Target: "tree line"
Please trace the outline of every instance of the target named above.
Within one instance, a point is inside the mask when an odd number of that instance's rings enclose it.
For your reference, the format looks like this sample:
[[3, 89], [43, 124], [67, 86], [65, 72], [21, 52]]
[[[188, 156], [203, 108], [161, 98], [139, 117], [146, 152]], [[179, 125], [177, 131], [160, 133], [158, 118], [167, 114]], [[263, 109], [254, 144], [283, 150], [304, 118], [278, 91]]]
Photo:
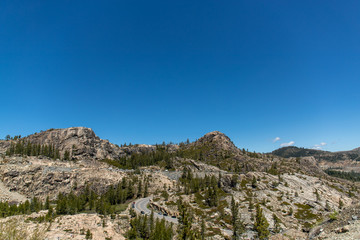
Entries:
[[325, 171], [328, 175], [340, 178], [345, 179], [352, 181], [360, 181], [360, 173], [352, 171], [351, 172], [339, 171], [331, 169], [326, 169]]
[[[95, 191], [91, 190], [89, 186], [86, 186], [84, 191], [77, 195], [72, 192], [66, 195], [61, 193], [58, 195], [56, 203], [57, 204], [56, 211], [58, 215], [74, 214], [86, 211], [94, 211], [100, 214], [105, 215], [111, 215], [117, 212], [117, 205], [126, 203], [131, 199], [138, 197], [146, 197], [148, 194], [147, 190], [149, 183], [147, 179], [141, 180], [129, 179], [123, 178], [118, 184], [109, 186], [105, 192], [101, 194], [96, 193]], [[135, 187], [135, 183], [137, 183], [137, 188]]]
[[114, 160], [108, 159], [104, 159], [103, 161], [118, 168], [127, 169], [136, 169], [143, 166], [147, 166], [159, 164], [161, 162], [162, 162], [165, 168], [168, 169], [172, 169], [173, 167], [172, 159], [175, 155], [173, 153], [169, 153], [167, 150], [167, 146], [161, 145], [157, 145], [155, 151], [139, 153], [134, 153], [129, 156], [122, 157], [118, 159]]
[[0, 202], [0, 217], [4, 218], [5, 217], [22, 214], [30, 214], [34, 212], [37, 212], [41, 210], [46, 209], [45, 206], [38, 198], [34, 197], [31, 201], [27, 200], [23, 203], [18, 204], [6, 202]]
[[138, 215], [130, 220], [130, 230], [126, 233], [126, 237], [131, 240], [135, 239], [158, 240], [171, 240], [174, 234], [173, 231], [173, 225], [166, 223], [164, 219], [159, 220], [154, 218], [154, 214], [152, 211], [149, 217], [146, 215]]
[[205, 175], [204, 178], [194, 176], [190, 169], [184, 168], [183, 172], [179, 180], [180, 183], [183, 187], [183, 193], [187, 195], [191, 194], [196, 193], [202, 194], [204, 196], [205, 202], [209, 207], [214, 207], [218, 206], [220, 196], [223, 192], [221, 188], [221, 174], [217, 179], [214, 174], [211, 176]]
[[24, 156], [43, 156], [48, 157], [54, 159], [60, 159], [60, 153], [59, 149], [56, 148], [54, 144], [50, 145], [33, 144], [29, 141], [20, 140], [15, 143], [11, 142], [10, 147], [7, 149], [6, 154], [8, 156], [12, 156], [16, 154], [18, 154]]

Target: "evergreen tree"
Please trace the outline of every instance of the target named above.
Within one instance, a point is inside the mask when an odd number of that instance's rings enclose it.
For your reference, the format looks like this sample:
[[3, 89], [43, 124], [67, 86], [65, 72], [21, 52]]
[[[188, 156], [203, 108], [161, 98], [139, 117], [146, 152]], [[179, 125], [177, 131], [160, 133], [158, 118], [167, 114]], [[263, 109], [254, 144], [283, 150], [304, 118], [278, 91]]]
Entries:
[[206, 220], [202, 219], [201, 226], [201, 233], [200, 231], [201, 240], [205, 240], [205, 232], [206, 230], [205, 221]]
[[274, 231], [275, 233], [279, 233], [281, 229], [280, 226], [281, 220], [278, 218], [276, 214], [273, 214], [274, 227]]
[[149, 182], [150, 181], [146, 180], [144, 190], [144, 197], [147, 197], [148, 196], [148, 192]]
[[142, 182], [140, 179], [138, 185], [137, 197], [140, 198], [142, 197]]
[[178, 202], [179, 216], [178, 235], [178, 239], [181, 240], [195, 240], [196, 236], [192, 228], [192, 223], [193, 219], [192, 214], [189, 207], [182, 202], [181, 198]]
[[243, 233], [245, 229], [243, 224], [241, 221], [239, 214], [239, 203], [236, 203], [233, 197], [232, 196], [231, 204], [231, 208], [232, 218], [231, 223], [233, 227], [233, 234], [232, 239], [236, 240], [237, 239], [238, 239], [241, 234], [242, 233]]
[[86, 233], [85, 239], [92, 239], [92, 234], [89, 229], [88, 229]]
[[67, 150], [66, 150], [63, 157], [63, 160], [65, 160], [69, 161], [70, 159], [70, 152]]
[[343, 201], [339, 198], [339, 209], [341, 209], [345, 206], [344, 205]]
[[238, 175], [237, 174], [233, 174], [231, 180], [230, 186], [233, 188], [235, 188], [238, 182]]
[[50, 207], [50, 203], [49, 196], [47, 196], [45, 204], [45, 209], [49, 209]]
[[254, 229], [258, 234], [258, 236], [260, 240], [265, 239], [268, 237], [269, 233], [269, 228], [268, 230], [269, 224], [263, 213], [263, 211], [260, 206], [259, 203], [256, 207], [256, 214], [255, 218]]
[[257, 187], [257, 180], [255, 176], [254, 176], [252, 180], [252, 187], [255, 188]]

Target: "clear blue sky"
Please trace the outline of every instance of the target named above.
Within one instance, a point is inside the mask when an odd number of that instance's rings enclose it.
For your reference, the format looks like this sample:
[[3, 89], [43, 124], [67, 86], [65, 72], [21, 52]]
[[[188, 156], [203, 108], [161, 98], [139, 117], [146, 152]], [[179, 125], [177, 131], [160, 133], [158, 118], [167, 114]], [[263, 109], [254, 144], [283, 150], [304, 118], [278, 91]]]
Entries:
[[[328, 150], [347, 150], [360, 146], [360, 1], [315, 1], [311, 0], [295, 1], [210, 1], [91, 1], [31, 1], [2, 0], [0, 4], [0, 72], [1, 94], [0, 136], [20, 134], [26, 135], [50, 128], [64, 128], [74, 126], [84, 126], [92, 128], [97, 135], [114, 143], [148, 143], [193, 140], [210, 131], [219, 130], [228, 135], [238, 147], [261, 152], [272, 151], [284, 143], [294, 142], [296, 146], [313, 147], [324, 142], [322, 148]], [[281, 140], [272, 142], [277, 136]]]

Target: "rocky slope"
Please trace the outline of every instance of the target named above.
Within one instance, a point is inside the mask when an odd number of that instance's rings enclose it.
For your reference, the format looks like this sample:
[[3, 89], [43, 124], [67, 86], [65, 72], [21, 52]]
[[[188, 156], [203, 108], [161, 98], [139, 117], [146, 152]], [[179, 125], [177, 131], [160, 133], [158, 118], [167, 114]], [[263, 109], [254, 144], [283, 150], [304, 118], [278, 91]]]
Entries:
[[73, 128], [59, 129], [52, 129], [38, 133], [34, 134], [24, 138], [25, 141], [29, 141], [33, 144], [50, 145], [54, 144], [56, 148], [60, 150], [60, 153], [63, 157], [65, 151], [69, 151], [72, 157], [76, 159], [93, 159], [116, 158], [121, 154], [120, 148], [106, 140], [103, 140], [96, 136], [93, 130], [89, 128], [81, 127], [71, 127]]
[[[1, 181], [11, 193], [18, 193], [28, 198], [37, 197], [44, 199], [48, 196], [54, 199], [59, 192], [68, 193], [71, 191], [77, 192], [83, 190], [87, 184], [99, 192], [104, 191], [110, 184], [115, 184], [119, 181], [126, 175], [124, 172], [115, 170], [111, 168], [106, 164], [96, 161], [92, 162], [86, 161], [72, 162], [68, 162], [43, 158], [29, 157], [4, 157], [0, 162], [0, 171]], [[23, 201], [27, 198], [19, 198], [18, 201]]]
[[[246, 229], [244, 236], [250, 239], [257, 235], [253, 230], [255, 209], [254, 205], [260, 204], [273, 232], [274, 226], [273, 215], [275, 214], [280, 220], [281, 233], [272, 235], [271, 239], [306, 239], [312, 232], [311, 228], [321, 223], [326, 234], [333, 234], [334, 225], [326, 225], [329, 214], [334, 211], [340, 211], [340, 201], [342, 207], [351, 209], [358, 200], [360, 184], [328, 176], [322, 170], [322, 165], [312, 151], [301, 154], [304, 150], [295, 148], [288, 148], [274, 154], [260, 154], [238, 149], [226, 135], [218, 131], [210, 132], [194, 142], [186, 144], [159, 146], [139, 145], [120, 147], [100, 138], [89, 128], [78, 127], [65, 129], [52, 129], [25, 137], [20, 140], [42, 145], [53, 145], [60, 150], [61, 156], [68, 150], [75, 161], [67, 161], [39, 156], [22, 156], [18, 155], [8, 156], [0, 156], [0, 200], [21, 202], [34, 196], [44, 199], [47, 195], [54, 200], [58, 193], [80, 193], [88, 184], [99, 193], [123, 179], [140, 179], [133, 182], [136, 195], [131, 201], [141, 197], [139, 182], [148, 182], [148, 194], [152, 196], [151, 206], [158, 212], [166, 213], [177, 216], [178, 212], [177, 202], [180, 198], [190, 206], [190, 210], [194, 213], [193, 225], [198, 231], [201, 219], [205, 219], [209, 235], [217, 239], [224, 239], [224, 235], [231, 235], [231, 197], [239, 203], [241, 219]], [[130, 212], [126, 210], [121, 217], [117, 214], [114, 219], [97, 214], [80, 214], [57, 217], [55, 221], [50, 227], [45, 237], [60, 237], [66, 239], [84, 239], [83, 229], [91, 229], [96, 240], [110, 237], [121, 239], [129, 226]], [[214, 177], [219, 190], [218, 205], [210, 207], [206, 203], [208, 187], [193, 193], [188, 191], [189, 185], [184, 184], [183, 173], [189, 170], [195, 178]], [[143, 165], [135, 171], [119, 169], [100, 160], [107, 158], [115, 160], [125, 156], [139, 157], [138, 153], [151, 153], [155, 151], [162, 154], [144, 154], [145, 158], [156, 155], [159, 160], [152, 166]], [[19, 140], [0, 141], [0, 152], [6, 150], [10, 144]], [[165, 169], [162, 159], [171, 158], [173, 168]], [[102, 221], [105, 217], [109, 227], [102, 227]], [[24, 216], [22, 221], [26, 224], [33, 226]], [[325, 151], [320, 154], [331, 154]]]
[[290, 146], [291, 147], [286, 147], [278, 149], [272, 152], [271, 155], [287, 158], [296, 158], [311, 157], [315, 159], [317, 164], [320, 168], [324, 170], [333, 168], [339, 171], [352, 172], [352, 171], [360, 173], [360, 147], [349, 151], [331, 152], [319, 150], [301, 148]]
[[213, 152], [229, 152], [233, 154], [241, 154], [241, 152], [234, 144], [229, 137], [225, 135], [225, 134], [218, 131], [215, 131], [208, 133], [193, 143], [190, 144], [190, 146], [202, 147], [205, 146], [209, 147]]
[[111, 143], [107, 140], [100, 139], [94, 132], [92, 129], [83, 127], [70, 127], [72, 128], [58, 129], [51, 129], [30, 135], [21, 139], [8, 141], [0, 141], [0, 153], [4, 153], [9, 148], [11, 143], [15, 144], [19, 141], [29, 142], [32, 144], [49, 145], [54, 146], [59, 150], [61, 159], [67, 150], [70, 154], [70, 158], [75, 160], [88, 159], [94, 159], [98, 160], [109, 159], [115, 159], [136, 153], [154, 151], [156, 146], [152, 146], [143, 144], [131, 146], [120, 147], [117, 145]]

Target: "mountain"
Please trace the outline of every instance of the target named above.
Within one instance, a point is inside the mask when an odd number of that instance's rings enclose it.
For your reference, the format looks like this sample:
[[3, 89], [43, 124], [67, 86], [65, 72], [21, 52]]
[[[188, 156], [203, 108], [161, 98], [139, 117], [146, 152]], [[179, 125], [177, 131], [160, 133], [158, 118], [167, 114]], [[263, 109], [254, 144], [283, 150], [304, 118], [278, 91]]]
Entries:
[[77, 159], [93, 159], [116, 158], [121, 154], [120, 148], [106, 140], [101, 139], [96, 135], [92, 129], [84, 127], [70, 127], [72, 128], [58, 129], [50, 129], [46, 131], [30, 135], [22, 139], [22, 140], [31, 142], [32, 144], [49, 145], [53, 145], [60, 151], [60, 155], [63, 156], [65, 153], [65, 151], [69, 151], [72, 158]]
[[25, 143], [23, 144], [31, 143], [31, 145], [54, 146], [59, 152], [61, 160], [64, 157], [65, 153], [68, 152], [71, 159], [77, 160], [84, 159], [93, 160], [116, 159], [136, 153], [154, 151], [156, 147], [148, 145], [142, 144], [131, 146], [118, 147], [120, 146], [111, 143], [107, 140], [101, 139], [97, 136], [91, 128], [81, 127], [69, 127], [71, 128], [59, 129], [51, 129], [30, 135], [19, 139], [8, 141], [0, 141], [0, 152], [5, 152], [13, 142], [14, 145], [20, 142]]
[[194, 142], [189, 144], [188, 148], [191, 148], [200, 152], [202, 160], [223, 160], [227, 158], [240, 156], [242, 154], [241, 150], [236, 147], [229, 137], [222, 133], [218, 131], [214, 131], [204, 135], [204, 136]]
[[288, 158], [289, 157], [297, 157], [316, 156], [320, 155], [325, 152], [324, 151], [312, 149], [301, 148], [293, 146], [288, 146], [290, 147], [283, 147], [273, 151], [273, 152], [270, 153], [276, 156]]
[[202, 137], [193, 143], [192, 145], [199, 147], [206, 146], [210, 147], [212, 150], [217, 151], [227, 151], [235, 154], [238, 153], [242, 152], [236, 147], [229, 137], [225, 135], [225, 134], [218, 131], [214, 131], [206, 134]]
[[[269, 239], [305, 239], [314, 238], [321, 233], [319, 227], [323, 228], [324, 234], [331, 234], [335, 228], [342, 227], [341, 222], [333, 219], [334, 211], [338, 212], [349, 221], [360, 213], [352, 211], [358, 208], [360, 183], [334, 177], [339, 175], [328, 175], [321, 168], [328, 168], [330, 162], [318, 159], [337, 157], [341, 159], [349, 159], [359, 153], [360, 149], [334, 153], [323, 151], [293, 147], [281, 148], [270, 154], [263, 154], [241, 150], [223, 133], [215, 131], [206, 134], [195, 141], [177, 144], [146, 145], [142, 144], [119, 146], [99, 138], [92, 129], [83, 127], [72, 127], [64, 129], [51, 129], [20, 138], [0, 142], [0, 211], [5, 219], [1, 219], [0, 230], [3, 235], [3, 222], [14, 222], [18, 229], [44, 229], [44, 239], [83, 239], [93, 234], [93, 239], [146, 239], [154, 233], [154, 239], [160, 239], [156, 234], [172, 230], [172, 236], [161, 239], [171, 240], [179, 237], [178, 229], [185, 229], [198, 239], [197, 233], [204, 233], [204, 239], [232, 239], [233, 229], [242, 228], [237, 233], [239, 239], [258, 239], [259, 233], [255, 229], [258, 207], [260, 207], [263, 214], [261, 222], [268, 221], [262, 227], [268, 229]], [[165, 219], [160, 227], [160, 221], [153, 221], [158, 232], [150, 232], [151, 209], [156, 219]], [[350, 160], [342, 161], [337, 160], [336, 165], [341, 165]], [[53, 156], [54, 149], [59, 152], [60, 157]], [[191, 222], [184, 223], [178, 220], [180, 216], [182, 220]], [[22, 235], [31, 236], [30, 232]]]
[[319, 161], [337, 162], [342, 161], [360, 161], [360, 148], [352, 149], [354, 150], [346, 151], [332, 152], [319, 150], [302, 148], [291, 146], [287, 147], [285, 147], [275, 150], [270, 154], [277, 156], [286, 158], [293, 157], [301, 157], [312, 156]]

